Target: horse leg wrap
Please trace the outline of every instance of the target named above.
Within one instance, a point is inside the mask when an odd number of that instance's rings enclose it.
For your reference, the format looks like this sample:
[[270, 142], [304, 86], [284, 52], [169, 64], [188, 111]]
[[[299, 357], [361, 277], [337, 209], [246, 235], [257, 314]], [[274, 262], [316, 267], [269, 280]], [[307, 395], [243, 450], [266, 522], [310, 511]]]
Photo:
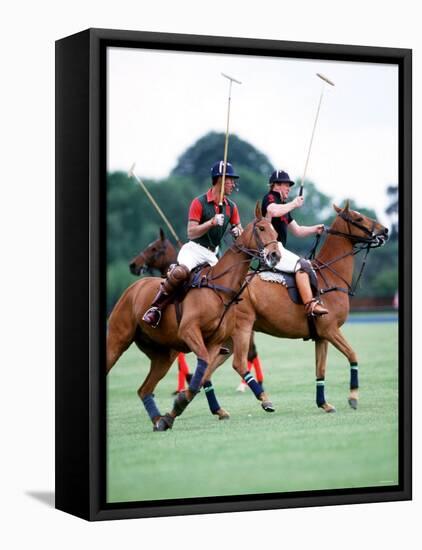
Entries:
[[318, 407], [322, 407], [326, 402], [325, 395], [325, 380], [322, 378], [317, 378], [316, 381], [316, 403]]
[[180, 392], [176, 397], [174, 401], [173, 408], [173, 412], [177, 415], [175, 416], [180, 416], [184, 411], [188, 405], [189, 401], [186, 396], [184, 392]]
[[350, 390], [354, 390], [359, 388], [358, 377], [358, 363], [354, 362], [350, 362]]
[[252, 391], [257, 399], [259, 399], [259, 397], [263, 392], [263, 390], [261, 384], [256, 381], [253, 375], [249, 372], [247, 372], [243, 377], [243, 378], [248, 385], [249, 387]]
[[151, 420], [152, 420], [157, 417], [161, 417], [161, 414], [155, 402], [153, 394], [147, 394], [142, 400], [144, 406]]
[[191, 380], [189, 384], [189, 390], [195, 394], [199, 392], [201, 387], [201, 383], [207, 367], [209, 365], [203, 359], [198, 358], [197, 362], [197, 366]]
[[219, 409], [221, 408], [219, 404], [215, 395], [214, 389], [211, 381], [206, 381], [203, 386], [208, 403], [209, 408], [212, 414], [216, 414]]

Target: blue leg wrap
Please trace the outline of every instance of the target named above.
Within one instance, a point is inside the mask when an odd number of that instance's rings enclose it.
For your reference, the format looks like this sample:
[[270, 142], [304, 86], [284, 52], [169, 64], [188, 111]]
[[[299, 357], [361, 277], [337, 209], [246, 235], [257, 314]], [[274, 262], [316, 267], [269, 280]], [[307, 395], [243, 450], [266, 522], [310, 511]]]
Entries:
[[317, 377], [316, 382], [316, 402], [318, 407], [320, 407], [326, 402], [325, 395], [325, 380], [323, 379], [318, 379]]
[[356, 389], [358, 389], [359, 385], [358, 380], [358, 365], [355, 361], [355, 363], [350, 363], [350, 388], [351, 390]]
[[152, 420], [156, 417], [161, 416], [161, 414], [155, 402], [153, 394], [149, 394], [142, 399], [143, 403], [144, 406], [151, 420]]
[[199, 358], [198, 358], [197, 362], [197, 366], [191, 380], [189, 384], [189, 390], [194, 393], [198, 393], [200, 391], [201, 383], [203, 377], [205, 373], [207, 366], [208, 366], [206, 362]]
[[256, 381], [253, 375], [249, 372], [247, 372], [243, 377], [243, 378], [248, 385], [249, 387], [252, 391], [257, 399], [259, 399], [259, 397], [263, 391], [261, 384]]
[[209, 408], [212, 414], [214, 414], [221, 408], [219, 404], [215, 395], [214, 389], [211, 381], [206, 381], [203, 386], [208, 403]]

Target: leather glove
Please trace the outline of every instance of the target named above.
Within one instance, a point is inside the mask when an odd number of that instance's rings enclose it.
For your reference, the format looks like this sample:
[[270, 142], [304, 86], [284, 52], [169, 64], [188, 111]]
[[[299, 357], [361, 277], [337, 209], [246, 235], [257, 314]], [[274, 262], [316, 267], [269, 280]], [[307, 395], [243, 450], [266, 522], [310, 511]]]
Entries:
[[241, 233], [240, 227], [237, 226], [233, 226], [230, 231], [234, 238], [238, 238]]
[[213, 225], [223, 226], [224, 222], [224, 214], [216, 214], [213, 219]]

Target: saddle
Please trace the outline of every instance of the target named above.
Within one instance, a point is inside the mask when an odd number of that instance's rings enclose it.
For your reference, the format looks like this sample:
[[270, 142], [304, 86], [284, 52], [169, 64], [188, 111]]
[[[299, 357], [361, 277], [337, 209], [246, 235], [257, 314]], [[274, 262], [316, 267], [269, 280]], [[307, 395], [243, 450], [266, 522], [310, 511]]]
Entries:
[[172, 297], [171, 302], [175, 305], [177, 323], [180, 324], [183, 311], [183, 306], [182, 304], [189, 290], [193, 288], [200, 288], [206, 286], [204, 282], [211, 266], [207, 263], [202, 263], [195, 267], [190, 273], [190, 274], [186, 280], [176, 291]]
[[[279, 270], [274, 269], [262, 272], [259, 275], [262, 280], [269, 282], [273, 282], [281, 284], [287, 288], [289, 296], [293, 303], [300, 305], [304, 305], [296, 284], [295, 274], [283, 272]], [[310, 261], [301, 259], [301, 268], [308, 273], [313, 297], [319, 300], [320, 296], [320, 292], [315, 270], [314, 270]], [[315, 341], [319, 339], [315, 319], [312, 315], [308, 315], [307, 319], [310, 337], [302, 339], [306, 341], [311, 339], [311, 340]]]
[[[183, 311], [183, 306], [182, 304], [189, 290], [196, 288], [209, 288], [209, 289], [222, 291], [230, 296], [234, 293], [235, 295], [235, 291], [231, 289], [218, 284], [209, 280], [208, 276], [211, 266], [207, 263], [202, 263], [197, 266], [191, 271], [189, 276], [185, 282], [176, 291], [171, 303], [174, 303], [176, 310], [176, 314], [177, 322], [180, 323], [181, 318]], [[234, 296], [230, 303], [238, 303], [241, 299], [241, 298]], [[225, 306], [231, 305], [223, 302]]]
[[[272, 282], [280, 284], [286, 287], [289, 296], [293, 303], [303, 305], [303, 302], [301, 298], [296, 284], [295, 275], [291, 273], [288, 273], [274, 269], [272, 270], [264, 271], [259, 274], [259, 277], [266, 282]], [[313, 297], [319, 299], [320, 297], [320, 292], [315, 271], [312, 267], [308, 272], [310, 279], [310, 281]]]

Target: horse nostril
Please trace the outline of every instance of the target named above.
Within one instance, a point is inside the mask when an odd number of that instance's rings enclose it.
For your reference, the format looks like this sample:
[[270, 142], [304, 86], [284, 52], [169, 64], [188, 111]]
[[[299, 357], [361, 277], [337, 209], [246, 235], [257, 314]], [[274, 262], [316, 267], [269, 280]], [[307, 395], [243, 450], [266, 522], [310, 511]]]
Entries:
[[389, 231], [389, 229], [387, 228], [385, 228], [384, 231], [385, 234], [387, 235]]

